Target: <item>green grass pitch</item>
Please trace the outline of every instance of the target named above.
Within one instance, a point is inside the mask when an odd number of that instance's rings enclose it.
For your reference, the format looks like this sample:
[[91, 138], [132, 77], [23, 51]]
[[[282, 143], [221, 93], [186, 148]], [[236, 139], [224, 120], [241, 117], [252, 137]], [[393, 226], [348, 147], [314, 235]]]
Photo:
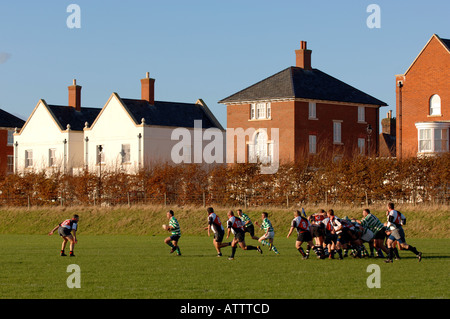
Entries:
[[[424, 258], [420, 263], [410, 251], [400, 251], [402, 259], [391, 264], [384, 264], [383, 259], [354, 259], [350, 257], [340, 260], [317, 260], [312, 251], [310, 260], [303, 260], [294, 246], [295, 238], [275, 237], [275, 243], [281, 255], [276, 255], [265, 246], [262, 255], [255, 251], [237, 250], [235, 261], [226, 260], [230, 252], [230, 247], [223, 248], [223, 257], [218, 258], [212, 244], [212, 237], [202, 236], [182, 236], [179, 244], [182, 250], [182, 257], [169, 253], [169, 247], [163, 243], [164, 236], [102, 235], [80, 235], [73, 258], [59, 256], [61, 241], [58, 235], [4, 235], [0, 236], [0, 299], [55, 299], [59, 298], [90, 299], [273, 299], [365, 298], [449, 299], [450, 278], [448, 274], [450, 253], [450, 239], [411, 239], [410, 243], [422, 251]], [[75, 264], [80, 267], [81, 288], [68, 288], [66, 281], [72, 272], [67, 272], [67, 265]], [[366, 279], [373, 273], [366, 270], [370, 264], [379, 264], [381, 288], [368, 288]], [[247, 245], [255, 245], [257, 241], [246, 238]]]

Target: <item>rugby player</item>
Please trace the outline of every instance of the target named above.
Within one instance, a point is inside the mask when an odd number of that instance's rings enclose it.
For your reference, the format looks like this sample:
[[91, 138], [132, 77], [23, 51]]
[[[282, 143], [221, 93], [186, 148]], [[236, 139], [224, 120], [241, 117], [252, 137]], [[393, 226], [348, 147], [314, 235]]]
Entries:
[[178, 247], [178, 242], [181, 236], [181, 230], [179, 224], [177, 220], [174, 216], [174, 212], [171, 210], [166, 213], [166, 215], [169, 220], [169, 224], [167, 228], [167, 231], [171, 232], [171, 236], [167, 237], [164, 241], [169, 247], [171, 247], [170, 253], [172, 253], [176, 251], [178, 256], [181, 256], [181, 252], [179, 246]]
[[259, 237], [255, 236], [254, 227], [254, 226], [250, 218], [247, 214], [243, 213], [242, 209], [238, 209], [237, 211], [239, 218], [243, 221], [244, 225], [244, 231], [249, 233], [254, 240], [259, 240]]
[[364, 209], [362, 213], [364, 219], [356, 221], [362, 226], [372, 231], [373, 235], [373, 246], [377, 253], [378, 257], [383, 258], [383, 251], [388, 254], [388, 250], [384, 244], [384, 240], [386, 236], [386, 228], [377, 217], [372, 214], [369, 209]]
[[208, 236], [210, 236], [210, 231], [214, 232], [213, 244], [217, 252], [217, 257], [222, 257], [221, 248], [226, 247], [231, 245], [231, 242], [227, 243], [222, 243], [225, 232], [220, 219], [215, 213], [213, 207], [209, 207], [207, 208], [208, 218], [208, 226], [205, 228], [208, 232]]
[[[258, 241], [262, 243], [264, 245], [268, 245], [269, 247], [269, 251], [273, 250], [276, 254], [280, 254], [279, 253], [277, 249], [273, 244], [274, 238], [274, 230], [272, 225], [269, 219], [268, 218], [268, 214], [267, 212], [263, 212], [261, 216], [263, 221], [261, 226], [260, 227], [261, 229], [265, 231], [264, 235], [259, 238]], [[259, 226], [258, 222], [255, 222], [257, 226]]]
[[324, 256], [313, 244], [309, 220], [301, 215], [301, 212], [298, 210], [294, 212], [294, 218], [291, 223], [291, 225], [288, 235], [287, 233], [287, 238], [289, 238], [295, 228], [298, 234], [295, 246], [300, 253], [303, 257], [303, 259], [308, 259], [309, 256], [306, 254], [301, 246], [303, 242], [306, 242], [312, 247], [318, 258], [324, 258]]
[[247, 246], [245, 242], [245, 234], [244, 230], [243, 223], [240, 218], [234, 216], [234, 211], [229, 211], [227, 215], [228, 216], [227, 227], [227, 240], [229, 237], [231, 231], [234, 235], [234, 239], [231, 243], [231, 256], [227, 259], [234, 260], [235, 253], [237, 248], [237, 243], [244, 250], [257, 250], [262, 255], [262, 251], [259, 246]]
[[415, 254], [419, 261], [420, 262], [422, 258], [422, 252], [417, 251], [416, 247], [407, 244], [405, 240], [405, 234], [402, 225], [404, 222], [402, 216], [402, 214], [394, 209], [394, 203], [389, 203], [387, 207], [387, 229], [390, 233], [386, 243], [388, 250], [388, 258], [384, 261], [387, 263], [392, 263], [394, 256], [394, 243], [396, 240], [402, 249], [408, 250]]
[[75, 214], [72, 219], [67, 219], [63, 221], [63, 222], [56, 226], [50, 231], [48, 235], [52, 235], [57, 229], [59, 234], [63, 239], [60, 256], [67, 256], [65, 253], [65, 248], [68, 240], [70, 243], [70, 254], [69, 252], [70, 257], [75, 257], [74, 252], [73, 254], [74, 249], [74, 245], [78, 242], [76, 234], [77, 232], [77, 227], [79, 220], [79, 215]]

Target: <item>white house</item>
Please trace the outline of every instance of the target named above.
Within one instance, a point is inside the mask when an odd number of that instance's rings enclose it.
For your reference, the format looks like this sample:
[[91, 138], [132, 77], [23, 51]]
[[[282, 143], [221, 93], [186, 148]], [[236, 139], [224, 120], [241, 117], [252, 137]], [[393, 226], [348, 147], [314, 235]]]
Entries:
[[81, 108], [81, 86], [76, 85], [75, 79], [73, 85], [69, 87], [69, 106], [53, 105], [49, 105], [45, 100], [41, 99], [36, 106], [20, 131], [14, 134], [14, 169], [16, 173], [23, 173], [27, 171], [58, 170], [67, 173], [72, 173], [74, 169], [82, 168], [84, 163], [83, 152], [83, 141], [84, 135], [83, 128], [85, 122], [93, 122], [101, 110], [100, 108], [91, 108], [85, 107]]
[[16, 163], [16, 172], [23, 172], [27, 170], [58, 169], [67, 173], [74, 173], [85, 168], [94, 172], [102, 170], [123, 170], [130, 173], [136, 173], [139, 169], [156, 162], [165, 162], [177, 164], [181, 161], [188, 163], [211, 163], [211, 156], [204, 161], [203, 150], [207, 149], [217, 163], [225, 163], [225, 131], [204, 102], [200, 99], [195, 103], [187, 103], [154, 101], [154, 81], [147, 72], [147, 77], [141, 80], [141, 99], [124, 99], [113, 92], [103, 108], [89, 108], [81, 107], [81, 87], [74, 83], [69, 89], [69, 106], [49, 105], [41, 99], [21, 131], [14, 135]]

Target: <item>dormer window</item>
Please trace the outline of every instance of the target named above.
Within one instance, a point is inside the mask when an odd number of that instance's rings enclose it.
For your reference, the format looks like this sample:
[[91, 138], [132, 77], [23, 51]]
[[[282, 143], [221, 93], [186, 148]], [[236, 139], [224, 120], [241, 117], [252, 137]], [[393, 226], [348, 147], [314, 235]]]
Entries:
[[441, 115], [441, 99], [439, 95], [435, 94], [430, 98], [429, 105], [429, 115], [433, 116], [434, 115]]

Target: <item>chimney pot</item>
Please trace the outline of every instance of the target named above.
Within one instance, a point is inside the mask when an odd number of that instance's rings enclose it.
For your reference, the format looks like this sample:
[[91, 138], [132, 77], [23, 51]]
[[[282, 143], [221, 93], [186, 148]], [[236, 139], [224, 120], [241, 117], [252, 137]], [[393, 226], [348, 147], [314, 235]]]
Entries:
[[296, 56], [296, 65], [297, 67], [302, 68], [306, 70], [310, 70], [312, 69], [311, 64], [311, 57], [312, 51], [307, 49], [307, 42], [305, 41], [301, 41], [300, 44], [300, 48], [299, 50], [295, 50]]

